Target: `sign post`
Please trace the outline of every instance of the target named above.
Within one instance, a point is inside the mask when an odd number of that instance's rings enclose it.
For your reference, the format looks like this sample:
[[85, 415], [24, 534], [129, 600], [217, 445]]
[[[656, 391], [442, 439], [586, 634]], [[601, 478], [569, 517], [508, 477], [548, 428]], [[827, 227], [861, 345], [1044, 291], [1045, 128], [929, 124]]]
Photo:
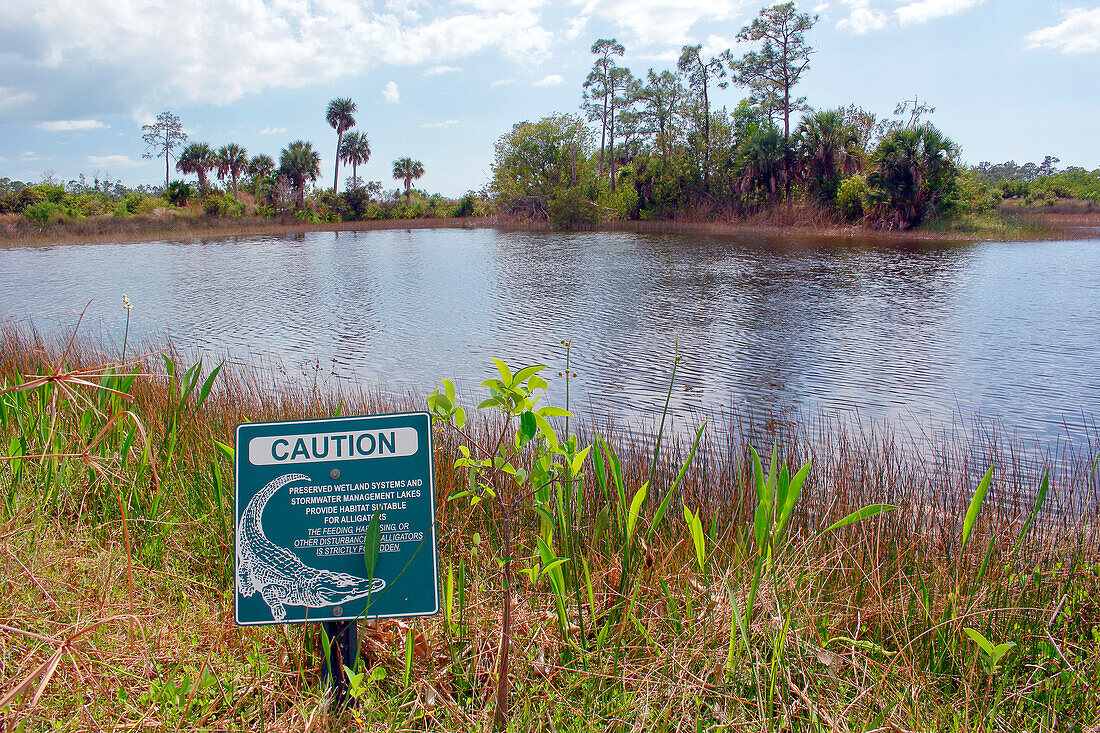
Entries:
[[342, 692], [343, 664], [356, 659], [355, 620], [365, 618], [428, 616], [439, 612], [432, 441], [429, 413], [410, 413], [311, 420], [240, 424], [236, 436], [236, 622], [245, 625], [325, 621], [333, 652], [329, 664], [338, 692]]

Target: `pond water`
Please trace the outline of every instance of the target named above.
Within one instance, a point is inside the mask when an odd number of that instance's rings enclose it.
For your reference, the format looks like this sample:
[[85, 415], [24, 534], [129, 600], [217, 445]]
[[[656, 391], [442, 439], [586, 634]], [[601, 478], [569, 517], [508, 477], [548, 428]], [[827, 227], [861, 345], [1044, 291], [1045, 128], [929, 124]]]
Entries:
[[761, 413], [847, 413], [926, 429], [978, 418], [995, 420], [1019, 436], [1079, 443], [1095, 433], [1094, 417], [1100, 413], [1100, 240], [978, 244], [833, 240], [819, 238], [615, 233], [548, 233], [440, 229], [349, 232], [77, 246], [0, 249], [0, 315], [52, 333], [67, 332], [90, 299], [83, 333], [120, 341], [125, 319], [121, 294], [133, 300], [131, 338], [155, 339], [166, 334], [182, 349], [267, 361], [302, 379], [356, 379], [425, 394], [447, 376], [473, 399], [477, 383], [494, 372], [490, 358], [551, 364], [553, 401], [564, 400], [562, 339], [573, 340], [571, 404], [628, 422], [660, 413], [676, 343], [683, 357], [672, 396], [672, 409]]

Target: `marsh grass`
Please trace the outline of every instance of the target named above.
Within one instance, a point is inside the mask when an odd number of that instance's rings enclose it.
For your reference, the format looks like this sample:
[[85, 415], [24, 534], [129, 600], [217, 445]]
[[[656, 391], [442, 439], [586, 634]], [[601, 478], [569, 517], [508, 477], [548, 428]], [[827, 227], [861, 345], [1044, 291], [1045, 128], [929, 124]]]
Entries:
[[[598, 432], [607, 448], [578, 475], [568, 524], [576, 558], [559, 589], [546, 573], [517, 577], [512, 607], [512, 730], [1092, 730], [1097, 722], [1100, 645], [1097, 444], [1043, 456], [996, 432], [938, 432], [915, 449], [884, 426], [860, 428], [824, 419], [772, 425], [731, 414], [704, 430], [690, 462], [694, 431], [666, 433], [655, 465], [655, 438], [592, 419], [571, 421], [580, 445], [592, 445]], [[8, 324], [0, 332], [0, 450], [9, 458], [0, 462], [0, 719], [8, 729], [292, 730], [486, 729], [492, 718], [501, 612], [500, 543], [491, 509], [477, 513], [445, 498], [467, 486], [452, 433], [437, 432], [436, 487], [443, 612], [435, 619], [364, 624], [357, 707], [342, 713], [329, 709], [319, 671], [322, 645], [312, 626], [241, 628], [233, 624], [232, 467], [218, 443], [230, 444], [238, 422], [423, 409], [423, 400], [346, 384], [322, 389], [247, 365], [225, 364], [201, 394], [217, 363], [193, 367], [171, 348], [137, 347], [147, 356], [127, 362], [89, 341], [60, 342]], [[810, 467], [779, 541], [761, 545], [753, 534], [759, 503], [753, 448], [763, 462]], [[85, 384], [68, 385], [95, 403], [98, 416], [78, 397], [51, 401], [55, 384], [14, 392], [12, 388], [56, 370], [107, 374], [124, 397]], [[517, 519], [515, 557], [540, 561], [540, 518], [532, 511]], [[823, 533], [835, 521], [873, 503], [899, 508]], [[488, 443], [502, 425], [471, 419], [466, 432]], [[128, 426], [114, 422], [92, 452], [84, 450], [120, 410], [134, 414]], [[973, 634], [1007, 650], [993, 665]], [[638, 489], [649, 481], [648, 495], [637, 506], [633, 533], [626, 527]], [[1047, 468], [1050, 489], [1033, 521], [1029, 522]], [[992, 465], [982, 502], [973, 500]], [[149, 440], [131, 435], [139, 421]]]

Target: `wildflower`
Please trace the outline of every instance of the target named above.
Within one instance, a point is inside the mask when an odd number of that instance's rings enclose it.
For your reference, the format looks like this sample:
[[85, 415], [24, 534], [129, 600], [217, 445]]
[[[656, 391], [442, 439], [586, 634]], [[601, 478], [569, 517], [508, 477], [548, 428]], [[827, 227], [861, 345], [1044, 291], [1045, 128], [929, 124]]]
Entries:
[[123, 305], [124, 309], [128, 311], [132, 310], [132, 305], [130, 300], [126, 294], [123, 294], [122, 297]]

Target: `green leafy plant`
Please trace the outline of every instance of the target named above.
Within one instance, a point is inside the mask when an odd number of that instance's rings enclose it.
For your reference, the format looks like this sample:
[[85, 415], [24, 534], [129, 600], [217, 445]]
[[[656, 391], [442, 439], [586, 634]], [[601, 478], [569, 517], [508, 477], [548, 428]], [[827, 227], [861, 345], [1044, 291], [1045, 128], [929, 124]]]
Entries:
[[977, 630], [965, 626], [962, 631], [977, 644], [983, 655], [982, 662], [988, 674], [992, 675], [996, 673], [1001, 659], [1017, 645], [1013, 641], [995, 645]]
[[512, 630], [513, 564], [516, 560], [515, 524], [519, 512], [530, 504], [543, 529], [539, 539], [539, 562], [547, 567], [558, 597], [559, 619], [564, 625], [564, 580], [559, 573], [564, 561], [558, 558], [552, 545], [554, 517], [549, 510], [551, 486], [565, 473], [567, 463], [574, 474], [579, 473], [587, 452], [576, 453], [571, 446], [563, 445], [549, 419], [572, 416], [568, 411], [554, 406], [538, 406], [548, 383], [539, 375], [546, 365], [532, 365], [513, 370], [504, 361], [493, 359], [498, 375], [481, 382], [490, 394], [477, 407], [499, 426], [490, 440], [476, 439], [466, 429], [466, 411], [457, 404], [454, 384], [443, 379], [444, 391], [435, 390], [427, 399], [429, 409], [436, 421], [455, 431], [462, 441], [455, 467], [466, 470], [467, 486], [450, 497], [451, 501], [465, 500], [470, 507], [490, 506], [499, 532], [503, 598], [501, 643], [499, 648], [494, 723], [501, 730], [508, 720], [510, 691], [509, 664]]

